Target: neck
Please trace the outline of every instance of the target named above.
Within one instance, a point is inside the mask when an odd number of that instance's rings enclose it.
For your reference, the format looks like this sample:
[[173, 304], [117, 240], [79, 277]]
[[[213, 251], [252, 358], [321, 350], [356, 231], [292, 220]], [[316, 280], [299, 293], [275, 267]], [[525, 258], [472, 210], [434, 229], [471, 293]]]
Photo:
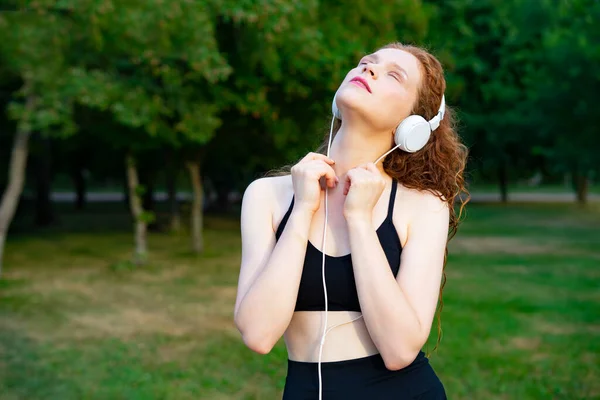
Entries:
[[[365, 163], [374, 162], [382, 155], [390, 149], [393, 143], [393, 138], [390, 132], [381, 132], [375, 131], [364, 126], [356, 126], [345, 122], [341, 127], [333, 139], [330, 150], [329, 157], [335, 160], [334, 169], [338, 177], [343, 178], [349, 170]], [[385, 176], [382, 159], [376, 165], [379, 171]]]

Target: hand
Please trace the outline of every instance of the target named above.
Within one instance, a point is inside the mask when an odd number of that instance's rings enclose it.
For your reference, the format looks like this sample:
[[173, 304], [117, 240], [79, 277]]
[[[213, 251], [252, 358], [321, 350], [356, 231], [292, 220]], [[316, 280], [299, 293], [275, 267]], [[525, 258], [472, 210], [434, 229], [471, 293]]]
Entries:
[[378, 169], [376, 168], [375, 163], [371, 163], [363, 164], [348, 171], [344, 185], [344, 195], [348, 196], [345, 198], [343, 214], [346, 219], [355, 218], [364, 218], [371, 222], [373, 209], [380, 197], [386, 184], [385, 180]]
[[295, 206], [300, 208], [304, 207], [314, 214], [319, 209], [321, 198], [321, 192], [325, 188], [320, 184], [321, 177], [324, 177], [326, 184], [332, 188], [336, 186], [339, 181], [332, 167], [334, 161], [326, 156], [318, 153], [310, 152], [303, 159], [291, 168], [291, 172], [295, 196]]

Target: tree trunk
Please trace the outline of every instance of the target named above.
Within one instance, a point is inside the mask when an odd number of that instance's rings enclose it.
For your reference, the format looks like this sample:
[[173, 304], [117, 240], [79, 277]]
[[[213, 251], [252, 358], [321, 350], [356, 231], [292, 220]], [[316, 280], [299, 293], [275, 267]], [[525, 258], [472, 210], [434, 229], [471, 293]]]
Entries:
[[176, 183], [177, 179], [177, 169], [173, 164], [166, 170], [166, 183], [168, 194], [168, 199], [170, 211], [170, 230], [173, 232], [179, 232], [181, 229], [181, 216], [179, 208], [179, 204], [177, 198], [177, 187]]
[[589, 182], [587, 178], [586, 174], [577, 171], [573, 176], [575, 180], [575, 185], [577, 202], [582, 205], [586, 205], [587, 201], [589, 189]]
[[51, 200], [51, 195], [52, 165], [50, 139], [46, 137], [38, 137], [41, 143], [41, 150], [38, 156], [35, 160], [36, 194], [35, 210], [35, 224], [38, 226], [48, 226], [55, 222], [55, 216]]
[[75, 208], [78, 210], [82, 210], [85, 208], [86, 200], [86, 183], [85, 178], [83, 172], [83, 168], [75, 167], [71, 172], [71, 176], [76, 193], [76, 199]]
[[130, 207], [135, 226], [134, 233], [135, 248], [133, 261], [135, 265], [141, 265], [145, 263], [147, 255], [147, 226], [145, 221], [141, 198], [138, 192], [139, 185], [139, 181], [134, 157], [129, 153], [126, 157], [127, 176], [128, 188], [128, 195], [130, 202]]
[[187, 167], [190, 173], [190, 176], [193, 189], [193, 198], [191, 210], [191, 230], [192, 250], [196, 253], [202, 253], [204, 248], [202, 235], [203, 215], [202, 205], [203, 203], [203, 190], [200, 169], [200, 163], [197, 161], [191, 161], [187, 163]]
[[501, 203], [508, 203], [508, 177], [507, 164], [504, 156], [502, 158], [498, 167], [498, 179], [501, 197]]
[[[9, 174], [8, 183], [1, 200], [0, 205], [0, 277], [2, 272], [4, 247], [8, 229], [13, 218], [24, 186], [28, 151], [28, 144], [31, 133], [31, 128], [29, 124], [24, 123], [20, 123], [18, 127], [12, 150], [9, 168]], [[34, 105], [33, 97], [29, 96], [26, 102], [25, 109], [27, 114], [32, 112]], [[28, 119], [28, 114], [24, 117]]]

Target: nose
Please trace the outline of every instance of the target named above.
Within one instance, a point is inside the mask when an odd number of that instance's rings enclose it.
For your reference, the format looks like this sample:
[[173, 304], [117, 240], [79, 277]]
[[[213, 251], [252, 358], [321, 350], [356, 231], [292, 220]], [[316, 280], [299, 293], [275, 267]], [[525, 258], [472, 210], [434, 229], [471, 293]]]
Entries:
[[370, 74], [373, 79], [377, 79], [378, 75], [377, 66], [374, 64], [369, 62], [365, 64], [362, 71], [363, 73], [366, 72], [370, 73]]

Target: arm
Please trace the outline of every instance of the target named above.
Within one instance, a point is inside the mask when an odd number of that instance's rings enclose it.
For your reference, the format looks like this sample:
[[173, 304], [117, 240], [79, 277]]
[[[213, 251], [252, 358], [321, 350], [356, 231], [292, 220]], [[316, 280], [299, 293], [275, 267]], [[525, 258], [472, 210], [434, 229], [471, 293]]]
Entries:
[[422, 193], [412, 202], [414, 211], [408, 225], [408, 239], [402, 251], [400, 270], [395, 280], [372, 223], [364, 218], [349, 219], [348, 223], [354, 271], [363, 317], [372, 339], [382, 355], [388, 369], [401, 369], [412, 362], [428, 338], [438, 299], [448, 231], [449, 212], [447, 203], [428, 193]]
[[276, 243], [272, 225], [271, 205], [274, 197], [273, 190], [266, 179], [258, 179], [250, 184], [244, 194], [242, 202], [241, 221], [242, 252], [241, 265], [234, 315], [235, 324], [241, 334], [246, 345], [252, 350], [262, 354], [268, 353], [283, 334], [290, 322], [294, 311], [303, 265], [312, 213], [295, 204], [292, 212], [282, 234]]

